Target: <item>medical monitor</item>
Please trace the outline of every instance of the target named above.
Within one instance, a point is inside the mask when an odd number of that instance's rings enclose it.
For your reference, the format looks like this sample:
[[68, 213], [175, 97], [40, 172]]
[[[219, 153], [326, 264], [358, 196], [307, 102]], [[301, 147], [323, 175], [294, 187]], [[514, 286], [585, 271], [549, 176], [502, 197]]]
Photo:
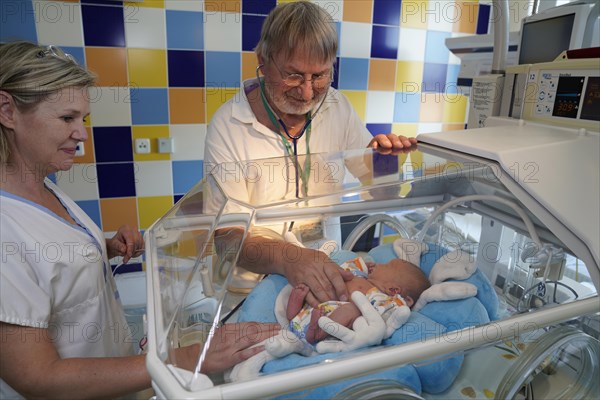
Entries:
[[599, 45], [600, 26], [599, 13], [600, 5], [596, 0], [582, 0], [552, 8], [540, 13], [523, 19], [521, 29], [521, 39], [519, 47], [519, 64], [529, 64], [553, 61], [565, 50], [594, 47]]

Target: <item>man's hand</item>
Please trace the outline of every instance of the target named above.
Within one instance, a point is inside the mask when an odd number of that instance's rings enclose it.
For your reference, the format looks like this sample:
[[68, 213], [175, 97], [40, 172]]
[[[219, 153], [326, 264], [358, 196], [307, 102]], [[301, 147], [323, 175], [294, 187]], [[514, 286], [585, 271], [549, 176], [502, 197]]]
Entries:
[[295, 287], [301, 284], [308, 286], [311, 290], [306, 296], [306, 300], [310, 306], [316, 307], [320, 303], [331, 300], [335, 300], [348, 301], [348, 296], [345, 281], [352, 280], [353, 276], [351, 272], [342, 269], [324, 253], [320, 251], [296, 246], [288, 243], [287, 246], [294, 246], [295, 255], [299, 253], [299, 257], [294, 257], [293, 261], [290, 259], [285, 268], [284, 274], [291, 285]]
[[142, 234], [138, 230], [127, 225], [122, 225], [118, 230], [114, 237], [106, 240], [108, 255], [108, 259], [118, 256], [122, 256], [124, 264], [128, 262], [132, 257], [136, 257], [142, 254], [144, 250], [144, 242]]
[[372, 148], [382, 154], [396, 154], [401, 152], [406, 151], [410, 148], [412, 151], [412, 146], [417, 144], [416, 138], [407, 138], [407, 137], [391, 133], [389, 134], [381, 134], [375, 135], [367, 147]]

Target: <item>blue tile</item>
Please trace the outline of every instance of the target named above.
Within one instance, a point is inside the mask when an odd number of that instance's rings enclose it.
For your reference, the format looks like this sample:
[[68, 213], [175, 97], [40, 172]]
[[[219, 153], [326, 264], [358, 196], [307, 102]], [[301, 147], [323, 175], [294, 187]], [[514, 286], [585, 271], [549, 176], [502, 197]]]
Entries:
[[243, 0], [242, 3], [242, 13], [247, 14], [254, 14], [267, 15], [276, 5], [276, 0]]
[[97, 164], [97, 173], [100, 198], [131, 197], [136, 197], [135, 185], [134, 165], [131, 161], [126, 163], [117, 163]]
[[121, 47], [125, 47], [124, 19], [123, 6], [106, 6], [82, 5], [82, 20], [84, 32], [85, 46], [98, 46]]
[[85, 53], [83, 47], [82, 47], [60, 46], [63, 51], [68, 54], [75, 58], [75, 59], [79, 65], [84, 66], [86, 65], [85, 60]]
[[487, 34], [490, 20], [491, 10], [491, 5], [479, 4], [479, 10], [477, 22], [476, 34]]
[[266, 17], [264, 16], [246, 15], [242, 15], [242, 51], [253, 51], [259, 41], [262, 25]]
[[333, 72], [334, 72], [333, 76], [333, 80], [331, 86], [334, 88], [338, 89], [339, 87], [339, 74], [340, 62], [340, 58], [336, 56], [336, 60], [333, 67]]
[[421, 93], [413, 93], [398, 92], [395, 94], [394, 113], [394, 122], [399, 123], [408, 123], [419, 122], [420, 118]]
[[6, 42], [18, 40], [25, 40], [37, 43], [37, 36], [35, 22], [35, 15], [33, 6], [31, 0], [23, 0], [21, 1], [2, 1], [0, 4], [0, 42]]
[[133, 161], [131, 128], [128, 126], [120, 126], [116, 127], [93, 127], [94, 150], [97, 163], [117, 162], [128, 161]]
[[373, 25], [372, 30], [371, 57], [379, 58], [397, 59], [398, 48], [399, 44], [399, 27], [377, 26]]
[[376, 177], [390, 175], [398, 173], [399, 169], [398, 164], [398, 155], [385, 155], [375, 152], [372, 159], [373, 163], [373, 176]]
[[455, 94], [459, 93], [457, 82], [460, 69], [461, 65], [449, 64], [447, 68], [446, 83], [445, 92], [449, 94]]
[[340, 67], [339, 88], [345, 90], [368, 90], [368, 84], [369, 59], [355, 58], [342, 58], [340, 61]]
[[426, 40], [425, 57], [424, 61], [431, 63], [447, 63], [449, 56], [449, 51], [445, 43], [446, 38], [450, 38], [450, 32], [444, 32], [434, 31], [428, 30]]
[[169, 86], [174, 87], [204, 87], [204, 53], [200, 51], [168, 50], [168, 64]]
[[102, 229], [102, 226], [100, 213], [99, 200], [87, 200], [85, 201], [76, 201], [76, 204], [93, 220], [96, 225]]
[[206, 52], [206, 87], [224, 87], [237, 88], [240, 86], [241, 54], [238, 52], [213, 52]]
[[48, 175], [47, 176], [52, 182], [56, 184], [57, 182], [57, 178], [56, 173], [51, 173]]
[[369, 124], [365, 124], [369, 132], [374, 136], [378, 134], [387, 134], [391, 132], [392, 130], [392, 125], [390, 124], [386, 124], [373, 123]]
[[111, 265], [111, 267], [113, 274], [114, 275], [133, 272], [138, 272], [143, 271], [143, 268], [142, 263], [136, 263], [130, 262], [126, 264], [117, 264]]
[[200, 12], [184, 11], [166, 10], [167, 49], [179, 49], [202, 50], [204, 47], [204, 14]]
[[175, 204], [184, 197], [185, 194], [177, 194], [179, 195], [174, 195], [173, 197], [174, 201], [174, 205]]
[[198, 160], [196, 161], [173, 161], [172, 165], [173, 179], [174, 194], [185, 194], [203, 178], [203, 160]]
[[399, 26], [400, 22], [401, 5], [401, 1], [379, 0], [374, 0], [373, 9], [373, 24], [390, 25], [395, 26]]
[[132, 93], [131, 101], [132, 123], [135, 125], [141, 124], [152, 125], [161, 125], [169, 123], [168, 104], [168, 90], [165, 88], [136, 88]]
[[445, 90], [447, 71], [447, 64], [425, 63], [424, 68], [423, 75], [423, 79], [422, 92], [432, 92], [441, 93]]

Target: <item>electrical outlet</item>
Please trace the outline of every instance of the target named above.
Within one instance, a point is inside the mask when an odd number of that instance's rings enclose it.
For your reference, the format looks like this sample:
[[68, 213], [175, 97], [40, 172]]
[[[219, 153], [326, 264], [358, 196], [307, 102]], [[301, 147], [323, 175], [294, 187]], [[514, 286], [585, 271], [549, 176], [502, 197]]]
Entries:
[[148, 138], [137, 138], [139, 139], [135, 139], [135, 152], [138, 154], [148, 154], [151, 152], [150, 139]]
[[75, 153], [75, 156], [79, 157], [85, 155], [85, 149], [84, 144], [83, 142], [79, 142], [77, 145]]

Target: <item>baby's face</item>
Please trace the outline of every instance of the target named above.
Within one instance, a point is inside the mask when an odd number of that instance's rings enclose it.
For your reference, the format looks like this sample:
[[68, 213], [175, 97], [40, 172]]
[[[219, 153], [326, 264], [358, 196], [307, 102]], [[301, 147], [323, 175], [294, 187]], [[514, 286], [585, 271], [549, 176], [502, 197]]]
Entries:
[[386, 264], [368, 264], [369, 274], [368, 281], [370, 282], [381, 291], [392, 296], [398, 294], [404, 297], [408, 304], [409, 301], [406, 297], [404, 287], [407, 283], [411, 281], [409, 278], [410, 274], [414, 273], [411, 265], [399, 259], [394, 259]]

